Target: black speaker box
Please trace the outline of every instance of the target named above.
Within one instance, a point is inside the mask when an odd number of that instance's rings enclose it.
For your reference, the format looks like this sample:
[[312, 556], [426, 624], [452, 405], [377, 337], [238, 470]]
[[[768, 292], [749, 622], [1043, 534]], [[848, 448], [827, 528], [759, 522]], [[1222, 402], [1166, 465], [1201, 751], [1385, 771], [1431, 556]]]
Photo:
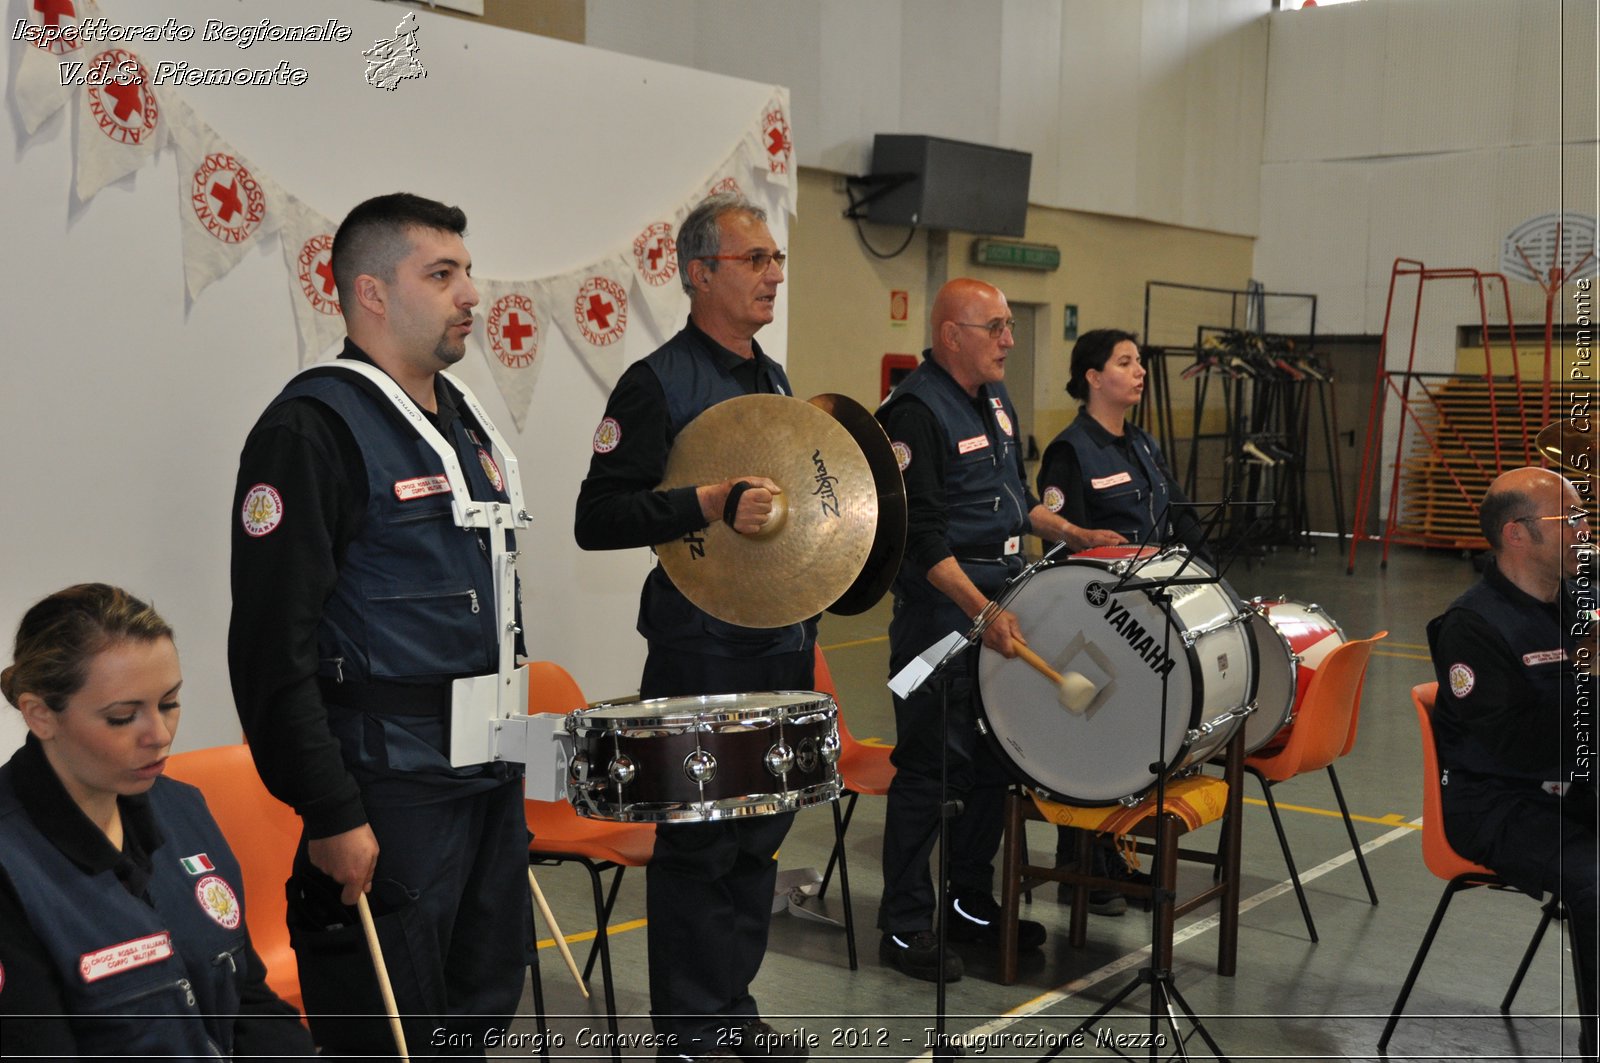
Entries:
[[1030, 153], [924, 135], [878, 134], [874, 138], [872, 174], [875, 179], [892, 174], [912, 174], [914, 178], [868, 204], [867, 218], [876, 223], [1019, 237], [1025, 233], [1031, 161]]

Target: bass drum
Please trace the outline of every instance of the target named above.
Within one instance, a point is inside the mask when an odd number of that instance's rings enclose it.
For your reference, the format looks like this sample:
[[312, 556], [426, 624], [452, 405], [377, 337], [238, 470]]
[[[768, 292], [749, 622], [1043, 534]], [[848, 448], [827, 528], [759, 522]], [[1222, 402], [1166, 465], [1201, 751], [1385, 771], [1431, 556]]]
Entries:
[[[1053, 800], [1082, 805], [1136, 803], [1159, 778], [1151, 770], [1160, 740], [1166, 772], [1200, 765], [1223, 749], [1243, 719], [1255, 689], [1254, 652], [1248, 632], [1249, 613], [1226, 583], [1182, 549], [1106, 548], [1078, 555], [1035, 573], [1009, 603], [1030, 648], [1063, 677], [1082, 676], [1095, 690], [1081, 714], [1069, 710], [1056, 684], [1020, 659], [1008, 660], [986, 646], [979, 654], [980, 724], [1002, 756], [1036, 790]], [[1171, 625], [1149, 584], [1176, 576], [1180, 582], [1171, 586]], [[1160, 726], [1164, 678], [1168, 703], [1165, 727]], [[1125, 576], [1130, 586], [1112, 590]]]
[[584, 817], [627, 822], [703, 822], [792, 811], [838, 798], [841, 782], [836, 766], [840, 751], [836, 704], [827, 694], [808, 692], [769, 692], [658, 699], [578, 710], [567, 716], [566, 729], [575, 739], [568, 774], [568, 800]]
[[1256, 599], [1251, 600], [1252, 617], [1249, 630], [1257, 653], [1257, 709], [1245, 723], [1245, 750], [1247, 754], [1284, 742], [1312, 678], [1325, 656], [1347, 640], [1341, 627], [1320, 606], [1287, 599]]

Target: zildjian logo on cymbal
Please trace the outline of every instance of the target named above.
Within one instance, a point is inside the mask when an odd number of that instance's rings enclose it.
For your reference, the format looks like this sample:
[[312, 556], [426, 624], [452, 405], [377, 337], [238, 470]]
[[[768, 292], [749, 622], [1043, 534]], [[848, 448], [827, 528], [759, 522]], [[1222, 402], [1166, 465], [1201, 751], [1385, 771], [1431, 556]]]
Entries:
[[815, 449], [812, 458], [816, 471], [815, 479], [819, 486], [812, 492], [821, 498], [823, 513], [836, 518], [840, 517], [840, 505], [832, 485], [838, 482], [838, 478], [828, 474], [820, 449]]

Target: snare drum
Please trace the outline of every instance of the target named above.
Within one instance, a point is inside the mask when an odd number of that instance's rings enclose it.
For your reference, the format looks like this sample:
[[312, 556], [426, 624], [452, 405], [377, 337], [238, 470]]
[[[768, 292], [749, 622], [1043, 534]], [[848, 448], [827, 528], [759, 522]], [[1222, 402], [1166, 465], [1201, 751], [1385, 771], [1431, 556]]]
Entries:
[[1290, 727], [1312, 677], [1326, 655], [1347, 640], [1340, 626], [1320, 606], [1285, 599], [1253, 599], [1250, 631], [1257, 653], [1257, 708], [1245, 725], [1245, 747], [1247, 755], [1266, 747]]
[[822, 693], [785, 691], [659, 699], [630, 704], [602, 705], [571, 713], [565, 727], [575, 740], [568, 776], [568, 797], [576, 812], [587, 817], [628, 822], [701, 822], [793, 811], [838, 798], [841, 784], [836, 767], [840, 749], [836, 705]]
[[[1096, 687], [1093, 698], [1081, 715], [1064, 708], [1055, 684], [1020, 659], [1008, 660], [985, 646], [978, 668], [982, 726], [1000, 752], [1033, 787], [1051, 799], [1076, 804], [1136, 803], [1155, 783], [1158, 739], [1169, 772], [1197, 766], [1221, 750], [1241, 723], [1254, 691], [1254, 653], [1248, 633], [1249, 612], [1214, 571], [1178, 548], [1140, 553], [1136, 548], [1104, 548], [1040, 569], [1009, 603], [1030, 648], [1060, 674], [1077, 673]], [[1180, 583], [1171, 587], [1171, 626], [1148, 584], [1174, 576], [1181, 567]], [[1167, 681], [1167, 726], [1160, 727], [1164, 677]], [[1209, 577], [1214, 582], [1184, 585], [1183, 580]], [[1112, 590], [1126, 575], [1129, 587]]]

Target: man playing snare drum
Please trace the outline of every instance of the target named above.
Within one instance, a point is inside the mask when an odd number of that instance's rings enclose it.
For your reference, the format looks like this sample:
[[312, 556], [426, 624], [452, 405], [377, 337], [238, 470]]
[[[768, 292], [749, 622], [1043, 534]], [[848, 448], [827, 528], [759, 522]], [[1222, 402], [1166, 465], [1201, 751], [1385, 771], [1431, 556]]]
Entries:
[[[714, 484], [658, 491], [674, 439], [697, 414], [725, 399], [756, 393], [792, 395], [784, 369], [765, 355], [753, 337], [772, 317], [785, 259], [765, 225], [766, 214], [738, 195], [722, 194], [707, 198], [685, 219], [677, 235], [678, 274], [690, 300], [689, 322], [657, 351], [629, 367], [609, 398], [577, 505], [575, 536], [582, 549], [634, 548], [664, 543], [723, 520], [743, 535], [759, 530], [768, 521], [777, 484], [753, 474]], [[657, 1033], [673, 1035], [674, 1050], [687, 1058], [769, 1059], [792, 1050], [760, 1017], [749, 988], [764, 958], [776, 872], [775, 853], [790, 827], [793, 812], [712, 822], [661, 824], [646, 876], [652, 1022]], [[637, 627], [649, 643], [640, 696], [652, 698], [812, 688], [816, 618], [781, 628], [752, 630], [720, 621], [693, 606], [658, 565], [645, 580]], [[752, 486], [733, 496], [739, 479]]]

